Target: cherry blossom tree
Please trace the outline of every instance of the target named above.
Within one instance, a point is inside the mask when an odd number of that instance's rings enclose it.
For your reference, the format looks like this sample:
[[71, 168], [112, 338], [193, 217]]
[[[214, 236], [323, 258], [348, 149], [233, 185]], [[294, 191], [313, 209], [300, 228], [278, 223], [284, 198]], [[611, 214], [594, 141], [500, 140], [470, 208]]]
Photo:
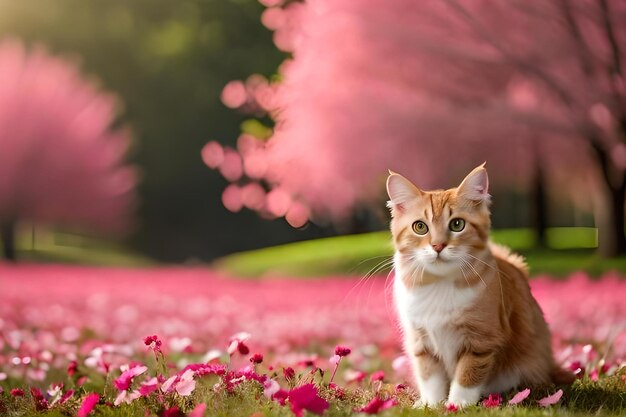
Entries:
[[[260, 181], [267, 192], [281, 192], [290, 203], [302, 204], [313, 218], [345, 216], [356, 204], [381, 197], [382, 181], [388, 167], [409, 176], [424, 187], [441, 187], [484, 159], [501, 184], [525, 187], [538, 172], [546, 175], [557, 191], [570, 190], [570, 196], [592, 206], [600, 229], [601, 249], [607, 254], [626, 253], [624, 230], [624, 202], [626, 195], [626, 90], [624, 78], [626, 35], [626, 3], [616, 0], [552, 0], [495, 2], [483, 0], [450, 0], [417, 2], [410, 0], [312, 0], [302, 3], [271, 1], [261, 20], [275, 32], [275, 45], [293, 55], [280, 67], [280, 82], [231, 84], [224, 92], [225, 102], [235, 108], [266, 110], [276, 123], [271, 137], [239, 153], [245, 181]], [[241, 186], [241, 175], [232, 180]], [[273, 212], [258, 202], [264, 212]]]
[[134, 202], [134, 188], [137, 181], [135, 170], [122, 162], [129, 143], [130, 137], [128, 129], [111, 129], [116, 117], [116, 101], [111, 95], [101, 92], [96, 84], [81, 77], [75, 64], [52, 56], [39, 47], [28, 52], [23, 44], [15, 40], [7, 40], [0, 43], [0, 150], [0, 226], [5, 258], [15, 258], [14, 231], [18, 221], [93, 230], [101, 232], [122, 232], [129, 226], [130, 215]]

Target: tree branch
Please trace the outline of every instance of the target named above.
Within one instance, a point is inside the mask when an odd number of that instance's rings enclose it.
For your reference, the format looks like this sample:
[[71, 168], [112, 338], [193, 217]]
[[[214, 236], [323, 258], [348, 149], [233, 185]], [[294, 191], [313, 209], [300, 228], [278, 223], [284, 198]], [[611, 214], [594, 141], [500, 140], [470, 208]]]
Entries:
[[566, 106], [571, 107], [574, 105], [574, 100], [566, 88], [560, 85], [560, 83], [540, 68], [509, 53], [512, 50], [516, 50], [512, 46], [506, 47], [495, 40], [469, 12], [454, 0], [446, 0], [446, 3], [454, 9], [459, 15], [465, 19], [478, 35], [482, 39], [491, 45], [507, 60], [514, 65], [518, 67], [521, 71], [529, 74], [540, 80], [557, 94], [560, 99]]

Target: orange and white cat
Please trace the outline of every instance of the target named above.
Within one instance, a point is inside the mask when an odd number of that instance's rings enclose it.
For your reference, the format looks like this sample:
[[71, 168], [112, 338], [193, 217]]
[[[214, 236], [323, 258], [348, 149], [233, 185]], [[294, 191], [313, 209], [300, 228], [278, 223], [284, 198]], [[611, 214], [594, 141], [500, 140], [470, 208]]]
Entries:
[[463, 406], [477, 403], [483, 394], [506, 391], [517, 386], [572, 382], [573, 376], [556, 365], [552, 354], [550, 333], [540, 308], [530, 293], [527, 265], [521, 257], [489, 241], [490, 218], [487, 170], [483, 164], [472, 171], [458, 187], [446, 190], [422, 191], [401, 175], [391, 172], [386, 183], [392, 216], [391, 227], [395, 249], [394, 262], [395, 271], [394, 296], [400, 323], [403, 329], [405, 353], [412, 359], [414, 373], [420, 396], [417, 406], [434, 406], [445, 401], [447, 405]]

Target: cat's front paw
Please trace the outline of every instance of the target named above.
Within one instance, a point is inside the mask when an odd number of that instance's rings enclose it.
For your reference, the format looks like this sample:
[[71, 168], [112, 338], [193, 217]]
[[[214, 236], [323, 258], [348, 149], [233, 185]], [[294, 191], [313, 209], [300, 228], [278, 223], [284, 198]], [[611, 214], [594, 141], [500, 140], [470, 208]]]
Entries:
[[414, 403], [413, 408], [423, 409], [424, 408], [436, 408], [442, 404], [443, 400], [434, 400], [430, 399], [420, 398]]
[[450, 394], [448, 399], [444, 405], [448, 408], [453, 406], [457, 408], [463, 408], [467, 406], [474, 405], [479, 401], [482, 389], [483, 388], [479, 386], [473, 387], [465, 387], [457, 383], [453, 383], [451, 387]]

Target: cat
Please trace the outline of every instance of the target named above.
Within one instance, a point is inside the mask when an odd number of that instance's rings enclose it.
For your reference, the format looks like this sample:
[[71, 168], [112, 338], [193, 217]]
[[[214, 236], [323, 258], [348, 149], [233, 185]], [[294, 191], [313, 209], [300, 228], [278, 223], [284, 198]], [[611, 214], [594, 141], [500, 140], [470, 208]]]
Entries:
[[387, 184], [391, 214], [391, 230], [395, 249], [394, 260], [395, 275], [393, 291], [395, 303], [404, 338], [404, 349], [411, 362], [420, 398], [415, 405], [433, 407], [441, 403], [461, 407], [477, 403], [484, 394], [506, 391], [515, 387], [559, 383], [565, 384], [573, 382], [573, 375], [559, 367], [553, 359], [550, 333], [541, 309], [531, 294], [528, 282], [528, 268], [523, 258], [506, 248], [489, 241], [490, 218], [487, 170], [484, 163], [469, 173], [456, 189], [423, 191], [401, 175], [390, 171]]

